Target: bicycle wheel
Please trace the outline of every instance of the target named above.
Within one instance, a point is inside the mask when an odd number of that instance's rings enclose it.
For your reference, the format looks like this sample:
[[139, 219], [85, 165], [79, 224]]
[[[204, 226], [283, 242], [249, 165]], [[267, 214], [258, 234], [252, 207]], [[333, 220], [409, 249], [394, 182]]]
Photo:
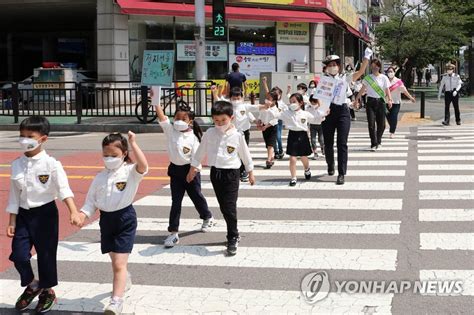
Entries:
[[[148, 113], [146, 122], [149, 123], [150, 123], [156, 120], [157, 119], [157, 115], [155, 111], [154, 107], [151, 103], [151, 100], [148, 100]], [[143, 118], [142, 107], [142, 101], [141, 101], [137, 103], [135, 110], [135, 114], [138, 120], [142, 122], [144, 122]]]

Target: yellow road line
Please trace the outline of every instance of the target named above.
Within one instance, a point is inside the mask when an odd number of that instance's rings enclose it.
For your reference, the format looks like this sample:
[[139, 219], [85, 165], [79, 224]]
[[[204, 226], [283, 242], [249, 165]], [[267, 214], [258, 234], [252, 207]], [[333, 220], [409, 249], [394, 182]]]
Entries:
[[[72, 169], [104, 169], [104, 167], [102, 166], [73, 166], [75, 165], [69, 166], [64, 166], [63, 164], [63, 168]], [[167, 167], [149, 167], [150, 170], [166, 170], [169, 168]], [[0, 167], [11, 167], [11, 164], [0, 164]]]
[[[68, 177], [68, 179], [85, 179], [89, 180], [94, 178], [96, 176], [84, 175], [71, 175], [66, 177]], [[168, 181], [169, 179], [169, 177], [163, 177], [157, 176], [159, 177], [153, 176], [146, 176], [142, 179], [147, 180], [155, 180]], [[0, 177], [5, 177], [9, 178], [10, 176], [10, 174], [0, 174]]]

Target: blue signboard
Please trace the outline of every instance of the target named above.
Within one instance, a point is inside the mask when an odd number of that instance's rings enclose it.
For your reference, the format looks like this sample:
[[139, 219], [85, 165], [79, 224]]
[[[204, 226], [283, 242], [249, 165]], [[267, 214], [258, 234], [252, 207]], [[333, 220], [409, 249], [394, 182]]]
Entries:
[[175, 54], [173, 50], [144, 50], [143, 61], [141, 83], [143, 85], [171, 86], [172, 82], [174, 65], [174, 56]]
[[276, 48], [274, 43], [267, 43], [247, 42], [236, 42], [235, 47], [235, 53], [238, 55], [276, 55]]

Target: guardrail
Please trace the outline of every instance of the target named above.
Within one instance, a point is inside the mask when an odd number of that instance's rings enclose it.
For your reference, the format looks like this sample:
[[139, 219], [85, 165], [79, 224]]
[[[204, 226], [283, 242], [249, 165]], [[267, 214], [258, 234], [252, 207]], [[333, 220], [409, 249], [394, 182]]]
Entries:
[[[41, 115], [45, 116], [76, 117], [79, 125], [83, 117], [135, 117], [145, 124], [152, 122], [156, 119], [156, 113], [150, 97], [148, 86], [141, 86], [140, 82], [124, 81], [99, 81], [82, 83], [70, 82], [50, 82], [46, 83], [30, 82], [0, 82], [0, 116], [13, 116], [16, 124], [20, 116]], [[160, 104], [168, 116], [172, 116], [180, 104], [187, 104], [195, 111], [196, 116], [205, 117], [210, 116], [210, 111], [213, 99], [209, 84], [196, 84], [190, 87], [180, 86], [178, 81], [173, 88], [161, 88]]]

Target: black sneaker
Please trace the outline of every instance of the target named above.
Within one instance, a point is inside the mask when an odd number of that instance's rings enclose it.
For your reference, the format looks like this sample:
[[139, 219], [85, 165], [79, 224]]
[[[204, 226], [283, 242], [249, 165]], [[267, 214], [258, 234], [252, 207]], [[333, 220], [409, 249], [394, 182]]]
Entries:
[[458, 125], [461, 125], [461, 121], [459, 121], [455, 123]]
[[279, 160], [283, 159], [283, 158], [285, 154], [282, 152], [278, 154], [278, 158]]
[[334, 165], [330, 165], [329, 167], [328, 165], [328, 175], [329, 175], [331, 176], [335, 174], [335, 169]]
[[47, 289], [43, 290], [39, 296], [39, 300], [37, 305], [36, 308], [36, 312], [39, 313], [45, 313], [50, 311], [56, 303], [57, 301], [56, 296], [54, 290], [50, 288], [51, 289]]
[[296, 186], [297, 181], [296, 177], [295, 179], [291, 179], [289, 183], [289, 186], [292, 187]]
[[266, 161], [266, 169], [271, 169], [271, 168], [274, 164], [274, 162], [272, 161]]
[[338, 177], [336, 183], [338, 185], [343, 185], [345, 182], [344, 175], [338, 175]]
[[305, 178], [306, 180], [310, 180], [311, 178], [311, 172], [309, 168], [304, 172]]
[[446, 126], [449, 126], [449, 122], [443, 121], [442, 124]]
[[237, 251], [237, 248], [240, 241], [240, 237], [235, 237], [228, 241], [227, 246], [227, 254], [228, 256], [232, 256], [236, 255]]
[[42, 292], [41, 288], [34, 289], [29, 286], [28, 285], [22, 294], [17, 300], [15, 306], [16, 310], [21, 311], [25, 310], [32, 302], [36, 296], [37, 296]]
[[240, 180], [242, 182], [248, 182], [249, 180], [249, 176], [247, 172], [246, 172], [242, 174], [241, 173]]

